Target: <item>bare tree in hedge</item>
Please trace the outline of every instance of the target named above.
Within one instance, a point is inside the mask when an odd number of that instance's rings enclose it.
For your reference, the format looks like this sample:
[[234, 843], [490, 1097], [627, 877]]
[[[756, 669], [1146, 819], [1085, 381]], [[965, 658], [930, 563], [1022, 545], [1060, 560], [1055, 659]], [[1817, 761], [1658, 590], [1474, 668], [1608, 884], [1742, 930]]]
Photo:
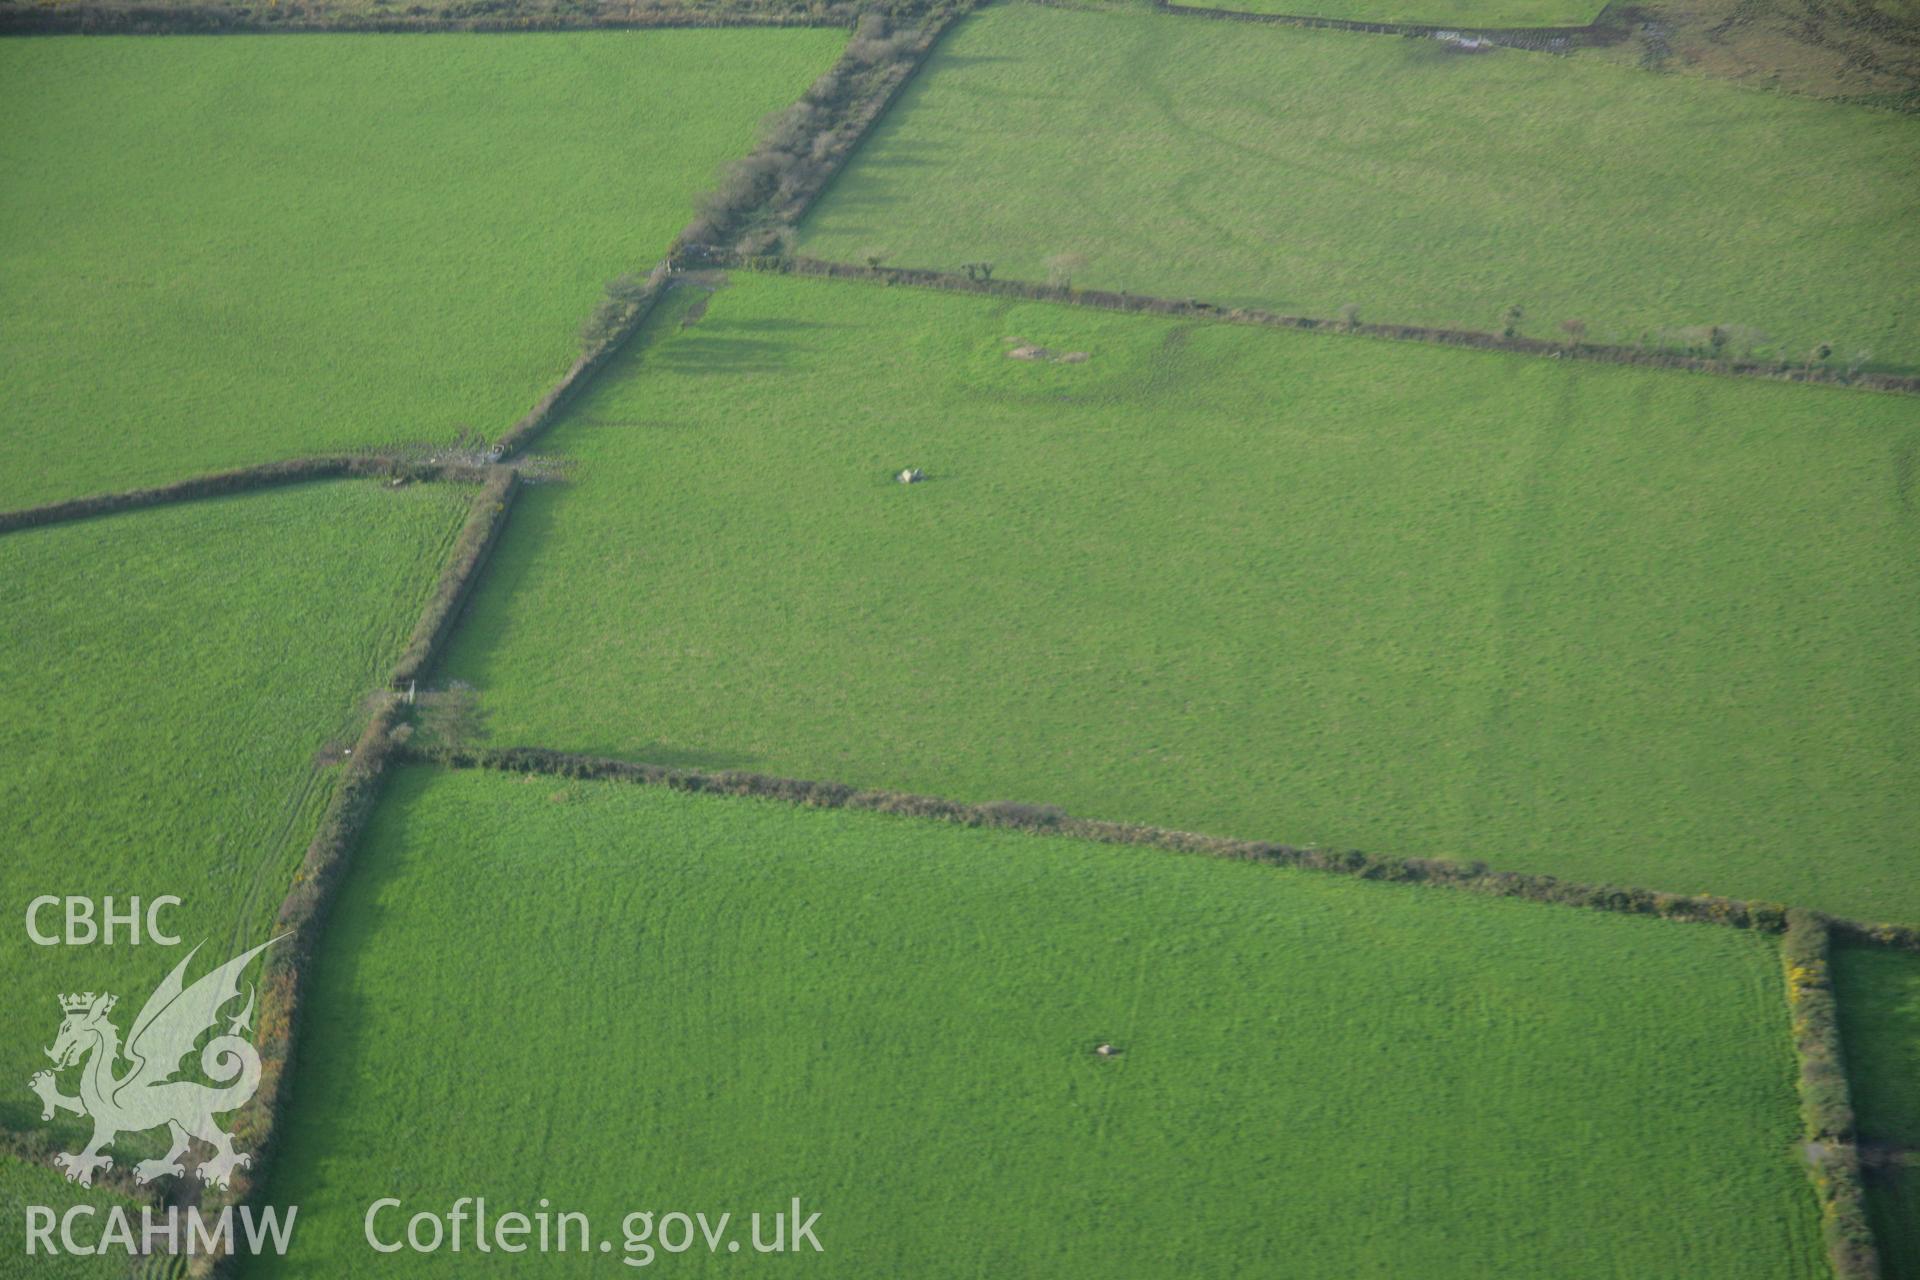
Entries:
[[649, 291], [648, 279], [629, 273], [624, 273], [606, 284], [601, 301], [581, 327], [581, 339], [584, 347], [590, 350], [608, 341], [645, 301]]
[[1512, 339], [1518, 335], [1519, 324], [1524, 317], [1524, 308], [1517, 303], [1508, 307], [1505, 312], [1502, 333], [1503, 338]]
[[883, 100], [890, 85], [897, 83], [931, 36], [916, 28], [892, 33], [884, 13], [863, 13], [839, 60], [807, 89], [799, 102], [765, 119], [755, 151], [726, 170], [718, 187], [698, 203], [695, 220], [683, 231], [677, 245], [729, 244], [742, 255], [757, 256], [779, 251], [779, 225], [794, 219]]
[[431, 738], [434, 745], [447, 750], [480, 746], [490, 734], [486, 722], [487, 714], [479, 703], [477, 692], [473, 686], [462, 681], [455, 681], [446, 690], [421, 697], [419, 719], [421, 727]]
[[1584, 342], [1587, 330], [1586, 321], [1576, 318], [1572, 318], [1561, 322], [1560, 327], [1566, 339], [1566, 345], [1571, 348], [1576, 348]]

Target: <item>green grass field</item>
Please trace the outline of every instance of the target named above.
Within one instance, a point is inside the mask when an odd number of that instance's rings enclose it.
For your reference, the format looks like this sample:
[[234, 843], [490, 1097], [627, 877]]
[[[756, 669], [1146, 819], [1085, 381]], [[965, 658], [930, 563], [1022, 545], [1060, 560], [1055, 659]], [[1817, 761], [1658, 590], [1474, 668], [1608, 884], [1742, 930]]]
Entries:
[[0, 508], [166, 481], [214, 469], [347, 446], [451, 439], [462, 425], [495, 436], [525, 411], [577, 354], [577, 329], [608, 277], [658, 259], [724, 162], [748, 149], [758, 117], [789, 102], [835, 57], [844, 32], [707, 30], [640, 33], [185, 39], [79, 37], [0, 41], [0, 167], [14, 175], [0, 190], [0, 315], [10, 392], [0, 407]]
[[[1457, 24], [1462, 27], [1493, 28], [1580, 26], [1592, 21], [1600, 10], [1586, 0], [1192, 0], [1192, 7], [1222, 9], [1254, 13], [1299, 15], [1369, 22], [1426, 24]], [[1178, 5], [1186, 5], [1189, 0], [1171, 0]]]
[[[1792, 1066], [1775, 948], [1765, 937], [1029, 836], [624, 786], [413, 769], [395, 779], [334, 913], [309, 1002], [295, 1100], [269, 1200], [303, 1206], [294, 1256], [251, 1274], [331, 1276], [369, 1254], [361, 1233], [366, 1206], [383, 1195], [438, 1212], [483, 1188], [495, 1213], [539, 1203], [588, 1213], [600, 1238], [631, 1210], [767, 1211], [797, 1195], [819, 1212], [823, 1254], [780, 1259], [797, 1273], [841, 1276], [1193, 1274], [1768, 1277], [1819, 1275], [1812, 1195], [1793, 1157]], [[577, 1259], [527, 1256], [516, 1274], [578, 1274]], [[405, 1252], [383, 1260], [383, 1275], [436, 1271]], [[662, 1261], [676, 1271], [717, 1272], [698, 1251]], [[1090, 1053], [1103, 1040], [1125, 1051], [1107, 1062]]]
[[[1911, 401], [1858, 393], [1110, 314], [855, 284], [741, 276], [687, 329], [683, 292], [541, 445], [580, 458], [578, 483], [525, 495], [445, 666], [478, 686], [498, 745], [528, 743], [701, 767], [736, 767], [982, 800], [1058, 803], [1077, 814], [1261, 838], [1466, 858], [1593, 881], [1801, 902], [1841, 913], [1920, 921], [1910, 836], [1920, 818], [1920, 618], [1910, 475], [1920, 429]], [[1014, 338], [1091, 358], [1077, 365], [1007, 359]], [[905, 488], [890, 475], [912, 464], [931, 479]]]
[[[1044, 281], [1056, 255], [1080, 255], [1074, 284], [1332, 317], [1350, 303], [1365, 320], [1497, 330], [1509, 305], [1525, 308], [1521, 333], [1558, 338], [1561, 322], [1581, 319], [1591, 340], [1626, 341], [1697, 326], [1739, 326], [1771, 336], [1760, 346], [1803, 360], [1815, 342], [1832, 342], [1841, 361], [1868, 350], [1880, 366], [1920, 367], [1920, 184], [1920, 134], [1900, 115], [1741, 91], [1725, 84], [1511, 51], [1463, 57], [1432, 43], [1259, 27], [1153, 14], [1004, 5], [968, 18], [944, 43], [803, 226], [802, 253], [954, 270], [962, 261], [994, 261], [998, 277]], [[1736, 356], [1755, 340], [1744, 334], [1728, 344]]]
[[1920, 1279], [1920, 958], [1877, 949], [1842, 949], [1835, 954], [1833, 971], [1840, 998], [1843, 1046], [1847, 1061], [1861, 1136], [1865, 1141], [1905, 1148], [1906, 1164], [1868, 1171], [1869, 1202], [1887, 1280]]
[[[150, 945], [42, 947], [29, 943], [21, 920], [28, 901], [43, 894], [185, 899], [166, 919], [188, 947], [205, 939], [211, 954], [248, 936], [263, 941], [330, 790], [333, 771], [317, 766], [315, 753], [330, 736], [352, 742], [362, 697], [382, 680], [418, 614], [474, 491], [462, 486], [415, 486], [395, 492], [371, 481], [306, 486], [125, 514], [0, 537], [0, 689], [0, 892], [12, 918], [0, 941], [9, 994], [0, 1029], [0, 1124], [39, 1128], [39, 1100], [18, 1085], [37, 1067], [61, 1020], [55, 996], [73, 990], [113, 990], [128, 1006], [128, 1020], [179, 956]], [[41, 929], [59, 931], [58, 910], [43, 915]]]
[[58, 1256], [38, 1251], [30, 1257], [25, 1254], [26, 1242], [23, 1226], [29, 1206], [44, 1206], [61, 1215], [82, 1202], [94, 1208], [94, 1218], [75, 1218], [76, 1239], [97, 1238], [104, 1225], [104, 1215], [111, 1206], [119, 1205], [133, 1215], [131, 1220], [136, 1231], [140, 1224], [137, 1204], [113, 1192], [98, 1188], [82, 1189], [67, 1183], [59, 1172], [0, 1153], [0, 1223], [4, 1223], [8, 1249], [0, 1258], [0, 1275], [43, 1280], [129, 1280], [129, 1267], [125, 1255], [87, 1257], [61, 1252]]

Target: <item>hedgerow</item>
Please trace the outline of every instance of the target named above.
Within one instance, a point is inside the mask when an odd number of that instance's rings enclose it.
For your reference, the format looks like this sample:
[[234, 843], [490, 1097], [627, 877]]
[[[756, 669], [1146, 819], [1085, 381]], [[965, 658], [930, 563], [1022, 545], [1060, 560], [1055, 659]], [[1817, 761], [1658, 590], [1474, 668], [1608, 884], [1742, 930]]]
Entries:
[[1833, 384], [1904, 394], [1920, 394], [1920, 376], [1876, 373], [1837, 365], [1709, 358], [1657, 347], [1539, 339], [1513, 334], [1365, 322], [1352, 315], [1330, 318], [1279, 314], [1256, 308], [1227, 308], [1195, 298], [1177, 299], [992, 278], [990, 263], [970, 264], [974, 269], [955, 272], [826, 261], [777, 251], [778, 244], [755, 239], [756, 250], [713, 243], [684, 242], [675, 249], [675, 265], [709, 266], [900, 285], [1093, 307], [1105, 310], [1206, 318], [1256, 326], [1335, 332], [1541, 356], [1792, 381]]
[[[235, 1116], [233, 1136], [255, 1155], [251, 1168], [236, 1173], [224, 1199], [235, 1204], [253, 1194], [270, 1162], [287, 1073], [293, 1062], [302, 988], [335, 891], [350, 862], [360, 834], [379, 797], [385, 769], [401, 741], [402, 703], [397, 694], [385, 694], [349, 752], [336, 790], [278, 912], [277, 923], [286, 940], [268, 952], [262, 980], [256, 1046], [262, 1062], [261, 1084], [252, 1101]], [[389, 684], [397, 688], [427, 669], [454, 613], [482, 568], [509, 511], [517, 486], [517, 474], [504, 468], [491, 476], [474, 500], [473, 508]]]
[[972, 6], [963, 1], [905, 21], [872, 11], [862, 14], [840, 59], [811, 86], [797, 103], [763, 122], [759, 143], [751, 153], [729, 167], [718, 187], [699, 202], [696, 215], [676, 241], [675, 254], [699, 245], [727, 245], [748, 256], [788, 247], [799, 219], [929, 54], [945, 28]]
[[1795, 908], [1789, 911], [1782, 949], [1794, 1041], [1799, 1061], [1798, 1085], [1811, 1174], [1820, 1203], [1824, 1237], [1835, 1274], [1841, 1280], [1877, 1280], [1880, 1274], [1878, 1254], [1868, 1217], [1857, 1142], [1857, 1133], [1839, 1031], [1837, 1002], [1830, 972], [1831, 931], [1828, 920], [1816, 913]]
[[293, 459], [201, 475], [167, 485], [71, 499], [0, 513], [0, 533], [171, 503], [212, 497], [270, 487], [346, 477], [383, 476], [406, 480], [478, 481], [485, 474], [480, 468], [460, 463], [423, 463], [385, 454], [373, 453]]
[[1495, 897], [1510, 897], [1606, 911], [1780, 933], [1786, 929], [1790, 910], [1780, 904], [1661, 892], [1640, 888], [1575, 884], [1544, 875], [1490, 870], [1483, 862], [1390, 856], [1345, 849], [1310, 848], [1189, 833], [1150, 826], [1074, 818], [1056, 806], [1006, 803], [971, 804], [907, 793], [733, 771], [709, 773], [532, 747], [486, 748], [470, 745], [423, 747], [409, 743], [403, 750], [404, 759], [458, 768], [480, 768], [590, 780], [618, 780], [695, 792], [768, 798], [808, 807], [861, 809], [972, 826], [1022, 829], [1114, 844], [1150, 846], [1177, 852], [1338, 873], [1369, 880], [1446, 886]]

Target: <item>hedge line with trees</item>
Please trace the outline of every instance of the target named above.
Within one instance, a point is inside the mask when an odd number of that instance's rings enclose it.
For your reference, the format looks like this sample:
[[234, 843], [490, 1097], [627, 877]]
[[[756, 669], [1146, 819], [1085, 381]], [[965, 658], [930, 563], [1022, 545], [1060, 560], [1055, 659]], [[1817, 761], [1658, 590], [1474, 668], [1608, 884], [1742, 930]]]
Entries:
[[1855, 1123], [1838, 1024], [1837, 1000], [1830, 973], [1831, 930], [1827, 920], [1815, 912], [1790, 909], [1782, 949], [1794, 1041], [1799, 1062], [1798, 1087], [1811, 1174], [1821, 1209], [1823, 1235], [1836, 1280], [1878, 1280], [1882, 1270], [1867, 1213]]
[[639, 327], [670, 285], [671, 263], [664, 260], [654, 266], [644, 278], [628, 272], [607, 283], [603, 295], [581, 328], [582, 353], [556, 384], [533, 407], [494, 443], [500, 457], [511, 457], [522, 450], [527, 442], [546, 428], [585, 383]]
[[[1058, 806], [1008, 803], [969, 804], [908, 793], [734, 771], [709, 773], [531, 747], [489, 748], [468, 744], [423, 747], [415, 743], [404, 748], [406, 759], [445, 766], [663, 786], [689, 792], [768, 798], [808, 807], [857, 809], [983, 827], [1014, 828], [1110, 844], [1147, 846], [1176, 852], [1337, 873], [1368, 880], [1445, 886], [1481, 894], [1779, 933], [1786, 931], [1790, 911], [1780, 904], [1661, 892], [1642, 888], [1582, 885], [1546, 875], [1490, 870], [1484, 863], [1373, 854], [1355, 850], [1308, 848], [1072, 817]], [[1877, 935], [1883, 944], [1920, 950], [1914, 931], [1889, 927]], [[1863, 935], [1883, 927], [1853, 924]]]
[[352, 477], [384, 477], [412, 481], [480, 482], [486, 475], [485, 469], [470, 464], [420, 462], [380, 452], [300, 458], [205, 474], [162, 486], [88, 496], [0, 513], [0, 534], [19, 530], [164, 504], [312, 481]]
[[747, 255], [788, 250], [800, 218], [921, 65], [950, 24], [972, 8], [970, 0], [956, 0], [922, 13], [887, 14], [873, 9], [862, 14], [839, 60], [808, 88], [797, 103], [763, 121], [755, 150], [729, 167], [719, 186], [700, 201], [694, 218], [675, 243], [675, 254], [694, 246], [725, 245]]
[[518, 474], [509, 468], [499, 468], [487, 479], [458, 537], [448, 566], [441, 576], [391, 676], [389, 685], [398, 692], [426, 676], [428, 667], [477, 578], [478, 571], [504, 527], [507, 510], [517, 490]]
[[1504, 333], [1364, 322], [1353, 307], [1332, 318], [1279, 314], [1255, 308], [1226, 308], [1198, 299], [1177, 299], [992, 278], [992, 262], [967, 263], [957, 272], [828, 261], [778, 252], [751, 253], [719, 244], [684, 243], [676, 249], [675, 265], [723, 267], [756, 271], [855, 280], [1087, 306], [1107, 310], [1208, 318], [1234, 323], [1301, 330], [1335, 332], [1550, 357], [1845, 386], [1903, 394], [1920, 394], [1920, 376], [1864, 372], [1856, 364], [1830, 365], [1811, 359], [1801, 362], [1706, 357], [1664, 349], [1654, 344], [1631, 345], [1594, 343], [1568, 337], [1552, 340], [1521, 336], [1511, 323]]
[[[406, 735], [400, 696], [387, 691], [348, 754], [338, 785], [278, 912], [277, 926], [287, 939], [267, 953], [258, 1008], [256, 1047], [262, 1062], [261, 1084], [253, 1099], [234, 1116], [234, 1139], [255, 1156], [250, 1168], [235, 1172], [228, 1191], [205, 1194], [214, 1203], [240, 1203], [261, 1188], [272, 1154], [289, 1070], [293, 1066], [304, 977], [317, 947], [331, 902], [380, 794], [385, 769]], [[478, 576], [505, 522], [517, 489], [517, 474], [504, 468], [491, 476], [474, 501], [473, 509], [388, 685], [398, 686], [429, 668], [454, 613]], [[182, 1183], [194, 1195], [200, 1184]], [[230, 1257], [216, 1265], [230, 1268]]]

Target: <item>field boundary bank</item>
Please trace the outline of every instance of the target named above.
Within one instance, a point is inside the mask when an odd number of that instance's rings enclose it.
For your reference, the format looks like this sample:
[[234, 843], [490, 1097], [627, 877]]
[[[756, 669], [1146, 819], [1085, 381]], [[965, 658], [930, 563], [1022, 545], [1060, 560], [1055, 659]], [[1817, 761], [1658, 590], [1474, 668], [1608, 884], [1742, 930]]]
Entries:
[[586, 344], [586, 349], [536, 404], [493, 443], [503, 459], [515, 457], [531, 439], [547, 428], [597, 370], [607, 362], [641, 326], [666, 289], [671, 272], [670, 264], [664, 259], [652, 267], [638, 295], [621, 302], [610, 295], [618, 281], [609, 286], [610, 296], [601, 303], [602, 333]]
[[1211, 319], [1233, 324], [1381, 338], [1543, 357], [1852, 388], [1904, 395], [1920, 395], [1920, 375], [1854, 372], [1782, 362], [1727, 361], [1617, 344], [1568, 342], [1435, 327], [1386, 324], [1281, 314], [1258, 308], [1229, 308], [1197, 299], [1173, 299], [1137, 294], [976, 277], [930, 269], [863, 265], [796, 256], [754, 255], [709, 244], [687, 246], [676, 253], [675, 267], [711, 267], [857, 281], [1089, 307], [1103, 310]]
[[945, 33], [976, 8], [974, 0], [956, 0], [920, 14], [913, 25], [894, 31], [880, 15], [863, 16], [841, 57], [760, 138], [751, 152], [728, 168], [720, 187], [702, 200], [697, 217], [677, 236], [667, 261], [675, 266], [681, 253], [722, 240], [733, 240], [741, 253], [788, 252], [798, 222], [844, 169], [848, 160], [923, 67]]
[[[387, 687], [349, 754], [341, 778], [278, 911], [276, 926], [289, 940], [269, 952], [260, 983], [256, 1045], [263, 1066], [257, 1094], [234, 1116], [233, 1135], [254, 1157], [251, 1167], [235, 1171], [228, 1191], [208, 1194], [217, 1204], [251, 1201], [272, 1169], [280, 1110], [286, 1103], [288, 1077], [296, 1064], [297, 1034], [306, 975], [316, 953], [333, 898], [379, 795], [401, 722], [403, 699], [390, 690], [428, 667], [446, 638], [449, 627], [496, 544], [522, 482], [515, 469], [497, 468], [475, 496], [467, 519], [424, 607], [407, 648], [387, 680]], [[237, 1264], [229, 1253], [211, 1267], [214, 1275], [230, 1275]], [[200, 1185], [181, 1183], [188, 1195], [200, 1195]]]
[[510, 4], [495, 4], [480, 13], [393, 15], [305, 12], [274, 8], [260, 10], [221, 6], [122, 6], [85, 4], [40, 8], [0, 6], [0, 37], [50, 35], [393, 34], [446, 32], [497, 33], [556, 31], [748, 28], [847, 28], [857, 19], [855, 9], [831, 5], [817, 13], [742, 9], [735, 13], [672, 8], [649, 12], [563, 12], [522, 9]]
[[[180, 1179], [171, 1192], [176, 1203], [217, 1207], [252, 1200], [271, 1168], [280, 1110], [285, 1105], [287, 1077], [294, 1064], [301, 994], [333, 897], [379, 795], [386, 766], [399, 742], [403, 700], [396, 692], [430, 667], [495, 545], [522, 482], [518, 470], [506, 466], [483, 468], [461, 464], [404, 464], [440, 478], [484, 479], [407, 643], [378, 697], [378, 702], [350, 751], [336, 788], [277, 912], [276, 926], [289, 943], [269, 951], [259, 986], [256, 1046], [262, 1064], [260, 1085], [252, 1099], [233, 1115], [232, 1135], [254, 1157], [250, 1166], [235, 1170], [227, 1190], [210, 1192], [194, 1179]], [[296, 479], [342, 474], [384, 475], [391, 458], [316, 458], [200, 478], [215, 480], [261, 472], [299, 471]], [[36, 1164], [49, 1165], [52, 1143], [43, 1130], [23, 1131], [0, 1128], [0, 1151]], [[230, 1253], [208, 1264], [197, 1256], [188, 1266], [189, 1275], [232, 1275], [237, 1263]], [[110, 1172], [102, 1185], [138, 1203], [151, 1202], [153, 1189], [125, 1185]], [[148, 1256], [135, 1259], [135, 1270], [148, 1265]]]
[[1831, 947], [1836, 931], [1818, 913], [1790, 909], [1781, 950], [1798, 1072], [1797, 1078], [1809, 1175], [1820, 1206], [1823, 1239], [1836, 1280], [1879, 1280], [1883, 1271], [1867, 1211], [1856, 1121], [1839, 1029], [1838, 999], [1830, 974]]
[[1605, 9], [1593, 23], [1579, 26], [1505, 27], [1481, 27], [1457, 24], [1387, 23], [1306, 15], [1261, 13], [1223, 8], [1177, 4], [1169, 0], [1152, 0], [1152, 7], [1158, 12], [1187, 17], [1415, 38], [1465, 37], [1505, 47], [1542, 52], [1564, 52], [1576, 48], [1618, 44], [1629, 38], [1630, 32], [1624, 27], [1604, 23]]
[[[778, 216], [797, 219], [826, 186], [931, 52], [940, 35], [969, 9], [954, 6], [921, 14], [917, 25], [893, 35], [906, 38], [913, 57], [904, 65], [892, 57], [898, 46], [883, 42], [884, 19], [864, 19], [834, 65], [821, 75], [746, 156], [731, 164], [720, 189], [703, 198], [698, 215], [677, 235], [669, 255], [653, 265], [644, 279], [629, 274], [609, 283], [598, 310], [588, 319], [582, 354], [534, 406], [494, 442], [502, 458], [513, 458], [550, 426], [598, 370], [631, 340], [672, 284], [681, 247], [715, 234], [738, 235], [749, 222], [767, 217], [777, 208]], [[825, 138], [812, 167], [795, 173], [790, 147], [814, 154], [816, 141]], [[783, 131], [798, 111], [810, 127], [797, 132]]]
[[293, 459], [199, 475], [166, 485], [74, 498], [0, 513], [0, 534], [136, 510], [314, 481], [345, 478], [386, 478], [416, 482], [480, 483], [489, 473], [488, 468], [466, 463], [425, 463], [385, 454], [349, 454]]
[[[1145, 846], [1169, 851], [1339, 874], [1373, 881], [1434, 885], [1481, 894], [1694, 923], [1709, 923], [1770, 933], [1785, 933], [1791, 912], [1814, 913], [1780, 904], [1627, 887], [1577, 884], [1548, 875], [1488, 869], [1484, 862], [1381, 855], [1355, 850], [1296, 846], [1070, 816], [1058, 806], [1017, 803], [972, 804], [912, 793], [738, 771], [704, 772], [535, 747], [487, 748], [468, 746], [424, 748], [408, 745], [399, 751], [402, 762], [598, 781], [618, 781], [695, 793], [768, 798], [801, 807], [839, 808], [942, 821], [962, 826], [1007, 828], [1115, 845]], [[1851, 941], [1920, 953], [1920, 927], [1833, 919], [1821, 914], [1822, 923]]]

